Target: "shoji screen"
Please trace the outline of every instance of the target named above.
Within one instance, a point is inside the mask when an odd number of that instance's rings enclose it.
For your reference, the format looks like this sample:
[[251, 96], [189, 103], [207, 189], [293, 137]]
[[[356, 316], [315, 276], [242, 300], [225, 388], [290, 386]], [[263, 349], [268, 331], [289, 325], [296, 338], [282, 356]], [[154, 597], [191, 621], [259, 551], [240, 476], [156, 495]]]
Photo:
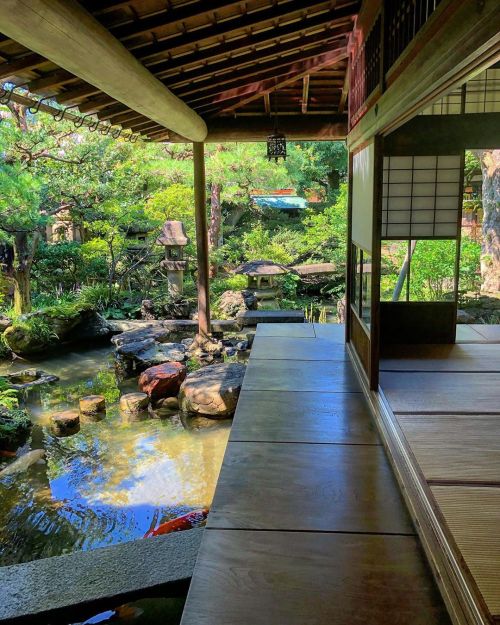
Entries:
[[421, 238], [434, 239], [457, 238], [461, 203], [461, 155], [443, 155], [441, 156], [384, 156], [383, 175], [382, 223], [382, 239], [416, 239]]
[[372, 247], [373, 217], [374, 168], [374, 158], [375, 154], [374, 143], [372, 143], [353, 155], [352, 194], [352, 241], [359, 247], [371, 253]]

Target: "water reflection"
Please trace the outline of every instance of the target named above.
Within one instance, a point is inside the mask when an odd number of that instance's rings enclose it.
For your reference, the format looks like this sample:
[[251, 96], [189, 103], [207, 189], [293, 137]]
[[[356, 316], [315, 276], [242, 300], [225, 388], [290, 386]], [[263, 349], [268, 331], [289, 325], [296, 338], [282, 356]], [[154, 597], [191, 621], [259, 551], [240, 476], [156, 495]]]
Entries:
[[[157, 525], [191, 510], [210, 506], [229, 432], [230, 421], [208, 422], [209, 427], [203, 427], [203, 419], [174, 417], [127, 423], [118, 412], [117, 401], [120, 393], [136, 389], [136, 380], [120, 381], [116, 379], [108, 347], [77, 354], [73, 352], [36, 363], [37, 367], [59, 376], [61, 380], [58, 384], [30, 394], [27, 401], [36, 421], [29, 447], [46, 449], [46, 463], [33, 465], [27, 472], [0, 478], [0, 564], [9, 564], [81, 550], [87, 550], [140, 538]], [[76, 407], [79, 397], [91, 393], [106, 395], [108, 410], [103, 421], [82, 423], [80, 432], [68, 438], [55, 438], [48, 427], [48, 418], [53, 411]], [[9, 372], [26, 368], [24, 362], [9, 366]]]

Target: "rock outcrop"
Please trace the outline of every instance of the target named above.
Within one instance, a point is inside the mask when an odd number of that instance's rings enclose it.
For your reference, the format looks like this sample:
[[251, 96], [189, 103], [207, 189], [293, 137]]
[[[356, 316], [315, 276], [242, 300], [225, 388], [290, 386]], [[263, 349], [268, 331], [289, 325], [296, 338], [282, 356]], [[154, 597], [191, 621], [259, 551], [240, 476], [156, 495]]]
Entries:
[[238, 314], [247, 310], [256, 310], [258, 303], [257, 296], [249, 290], [235, 291], [230, 290], [223, 292], [219, 299], [218, 306], [223, 318], [229, 319], [231, 318], [235, 318]]
[[110, 329], [103, 317], [93, 310], [76, 310], [70, 314], [63, 314], [47, 309], [21, 316], [16, 322], [6, 329], [3, 335], [5, 343], [11, 351], [19, 355], [39, 353], [63, 343], [94, 340], [104, 338], [110, 334]]
[[185, 380], [187, 372], [186, 366], [179, 362], [169, 362], [163, 364], [151, 367], [145, 370], [141, 375], [138, 383], [140, 391], [147, 394], [150, 399], [154, 402], [167, 397], [177, 397], [182, 383]]
[[141, 372], [148, 368], [168, 362], [184, 362], [187, 358], [186, 347], [179, 343], [160, 343], [151, 338], [141, 341], [122, 344], [116, 348], [116, 356], [120, 366], [126, 372]]
[[200, 414], [216, 418], [226, 418], [234, 413], [241, 388], [245, 371], [245, 365], [236, 363], [217, 364], [204, 367], [188, 375], [181, 387], [179, 397], [180, 406], [182, 411]]

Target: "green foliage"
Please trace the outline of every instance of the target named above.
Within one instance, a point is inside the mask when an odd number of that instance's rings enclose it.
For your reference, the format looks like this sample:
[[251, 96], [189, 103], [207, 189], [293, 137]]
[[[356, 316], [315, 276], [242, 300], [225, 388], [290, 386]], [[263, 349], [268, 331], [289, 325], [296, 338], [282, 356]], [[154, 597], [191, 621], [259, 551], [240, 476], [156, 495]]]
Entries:
[[21, 442], [23, 435], [27, 434], [31, 426], [31, 420], [29, 414], [26, 410], [15, 407], [11, 408], [0, 406], [0, 444], [2, 448], [16, 447]]
[[5, 409], [12, 410], [18, 408], [19, 404], [19, 395], [17, 390], [12, 388], [5, 378], [0, 377], [0, 407], [7, 408]]
[[[410, 280], [410, 300], [417, 301], [437, 301], [451, 298], [453, 293], [455, 268], [456, 244], [453, 240], [419, 240], [416, 245], [411, 261]], [[461, 246], [460, 271], [460, 278], [459, 289], [466, 291], [478, 291], [480, 286], [480, 277], [479, 273], [481, 245], [467, 236], [463, 236]], [[382, 299], [391, 299], [398, 275], [406, 253], [407, 245], [403, 244], [390, 244], [391, 253], [384, 253], [383, 271], [381, 286]]]

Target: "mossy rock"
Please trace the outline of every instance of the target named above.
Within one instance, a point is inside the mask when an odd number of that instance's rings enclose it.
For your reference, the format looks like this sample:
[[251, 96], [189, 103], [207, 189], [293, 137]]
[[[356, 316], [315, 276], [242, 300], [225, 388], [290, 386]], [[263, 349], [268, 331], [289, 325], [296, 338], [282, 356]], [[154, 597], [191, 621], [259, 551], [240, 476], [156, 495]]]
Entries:
[[51, 308], [22, 316], [4, 332], [3, 339], [8, 348], [13, 352], [20, 355], [38, 353], [62, 343], [97, 339], [110, 335], [110, 330], [105, 320], [95, 311], [86, 309], [78, 311], [69, 310], [67, 315], [62, 311], [56, 314], [55, 308]]
[[26, 441], [30, 433], [32, 424], [29, 414], [26, 410], [20, 409], [15, 409], [9, 410], [4, 407], [0, 406], [0, 450], [9, 451], [14, 451]]

